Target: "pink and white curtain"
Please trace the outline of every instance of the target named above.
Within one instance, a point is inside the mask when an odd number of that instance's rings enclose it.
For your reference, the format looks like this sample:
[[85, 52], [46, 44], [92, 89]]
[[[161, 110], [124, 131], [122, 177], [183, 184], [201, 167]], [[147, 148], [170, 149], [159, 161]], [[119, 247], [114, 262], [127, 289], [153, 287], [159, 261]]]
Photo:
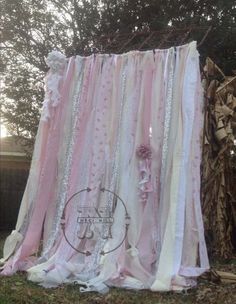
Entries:
[[[76, 56], [68, 59], [56, 50], [49, 54], [46, 62], [50, 68], [45, 80], [45, 97], [29, 176], [15, 229], [5, 241], [2, 274], [10, 275], [19, 270], [27, 270], [29, 279], [47, 287], [57, 286], [62, 283], [76, 282], [83, 285], [81, 291], [95, 290], [103, 292], [110, 286], [158, 291], [179, 290], [193, 286], [197, 277], [209, 268], [200, 203], [200, 165], [201, 157], [200, 140], [202, 125], [202, 92], [199, 69], [199, 58], [195, 42], [166, 50], [134, 51], [119, 55], [113, 54], [99, 54], [86, 57]], [[106, 224], [85, 223], [78, 221], [78, 211], [94, 208], [98, 215], [112, 207], [112, 224], [107, 238], [101, 237], [96, 228], [107, 232]], [[69, 199], [79, 191], [88, 187], [90, 191], [83, 191], [68, 203]], [[113, 193], [123, 200], [124, 205], [114, 199]], [[102, 188], [110, 190], [102, 194]], [[66, 240], [63, 229], [72, 246]], [[92, 235], [87, 237], [89, 228]]]

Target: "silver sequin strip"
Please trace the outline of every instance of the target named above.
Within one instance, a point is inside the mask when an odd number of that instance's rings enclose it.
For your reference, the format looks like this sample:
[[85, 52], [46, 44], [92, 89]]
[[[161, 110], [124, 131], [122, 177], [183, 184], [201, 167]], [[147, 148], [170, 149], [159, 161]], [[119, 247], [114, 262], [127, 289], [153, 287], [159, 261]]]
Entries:
[[164, 179], [164, 175], [165, 171], [167, 154], [168, 150], [168, 143], [170, 127], [171, 117], [172, 106], [173, 96], [173, 90], [174, 70], [174, 57], [173, 53], [176, 50], [172, 49], [169, 51], [172, 53], [168, 56], [171, 56], [171, 60], [170, 69], [168, 77], [167, 95], [165, 109], [164, 133], [163, 137], [162, 156], [161, 175], [161, 183], [163, 183]]
[[67, 149], [65, 157], [65, 163], [62, 177], [59, 184], [59, 192], [56, 205], [56, 213], [51, 234], [45, 247], [42, 254], [42, 258], [48, 258], [49, 252], [53, 246], [59, 231], [61, 218], [63, 212], [67, 197], [69, 180], [71, 171], [72, 159], [73, 152], [75, 140], [77, 133], [76, 125], [79, 116], [80, 108], [80, 102], [82, 85], [83, 81], [84, 71], [84, 60], [81, 62], [80, 60], [78, 68], [80, 72], [78, 82], [78, 84], [74, 84], [77, 86], [73, 98], [72, 121], [72, 129], [71, 136], [69, 136], [68, 141], [66, 145]]

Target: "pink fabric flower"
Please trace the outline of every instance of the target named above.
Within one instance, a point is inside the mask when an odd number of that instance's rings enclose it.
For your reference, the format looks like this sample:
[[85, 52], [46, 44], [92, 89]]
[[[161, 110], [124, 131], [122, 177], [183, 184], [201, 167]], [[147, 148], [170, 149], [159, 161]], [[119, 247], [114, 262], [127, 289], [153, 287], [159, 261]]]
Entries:
[[141, 144], [137, 149], [136, 152], [136, 154], [139, 158], [144, 159], [151, 159], [152, 153], [150, 145]]
[[140, 174], [139, 188], [140, 192], [140, 196], [141, 202], [145, 203], [147, 201], [148, 197], [148, 192], [152, 192], [153, 191], [151, 181], [151, 169], [150, 171], [152, 153], [150, 145], [141, 144], [136, 150], [136, 154], [139, 159], [138, 166], [138, 167]]

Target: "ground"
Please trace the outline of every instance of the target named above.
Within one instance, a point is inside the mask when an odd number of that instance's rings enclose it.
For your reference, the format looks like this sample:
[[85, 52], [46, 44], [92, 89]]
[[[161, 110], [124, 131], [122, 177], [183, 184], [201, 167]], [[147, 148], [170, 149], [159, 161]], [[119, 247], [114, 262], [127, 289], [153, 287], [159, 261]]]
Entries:
[[[190, 304], [194, 303], [215, 304], [232, 304], [236, 303], [236, 284], [229, 284], [215, 283], [202, 279], [199, 280], [198, 287], [186, 292], [177, 294], [172, 292], [166, 293], [162, 293], [147, 291], [131, 291], [112, 288], [109, 293], [105, 295], [101, 295], [97, 293], [80, 293], [78, 286], [69, 285], [65, 286], [65, 285], [55, 289], [46, 289], [28, 281], [24, 272], [10, 277], [0, 277], [0, 304], [70, 304], [74, 303], [85, 304], [132, 304], [136, 303], [145, 304], [174, 304], [185, 303]], [[228, 261], [218, 261], [212, 262], [213, 267], [218, 270], [230, 271], [236, 274], [236, 258]], [[0, 236], [0, 256], [3, 255], [1, 251], [6, 234], [2, 233]]]

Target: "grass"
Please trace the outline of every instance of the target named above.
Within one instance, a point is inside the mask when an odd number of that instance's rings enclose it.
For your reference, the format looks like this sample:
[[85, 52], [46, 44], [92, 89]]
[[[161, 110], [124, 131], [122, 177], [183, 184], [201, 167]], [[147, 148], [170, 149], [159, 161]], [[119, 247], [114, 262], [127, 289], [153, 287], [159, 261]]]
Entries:
[[[174, 293], [170, 292], [166, 293], [160, 293], [148, 291], [133, 291], [114, 288], [110, 289], [109, 293], [102, 295], [93, 292], [87, 293], [80, 293], [78, 285], [63, 285], [54, 289], [46, 289], [37, 285], [27, 280], [26, 274], [22, 273], [19, 273], [9, 277], [0, 277], [0, 304], [69, 304], [73, 303], [84, 304], [134, 304], [138, 303], [142, 304], [169, 304], [190, 303], [231, 304], [236, 303], [236, 284], [217, 284], [202, 280], [199, 281], [198, 287], [191, 290], [185, 293]], [[217, 269], [222, 269], [229, 271], [236, 272], [236, 260], [227, 263], [217, 262]], [[6, 236], [6, 232], [0, 235], [0, 254], [2, 249], [3, 241]]]

